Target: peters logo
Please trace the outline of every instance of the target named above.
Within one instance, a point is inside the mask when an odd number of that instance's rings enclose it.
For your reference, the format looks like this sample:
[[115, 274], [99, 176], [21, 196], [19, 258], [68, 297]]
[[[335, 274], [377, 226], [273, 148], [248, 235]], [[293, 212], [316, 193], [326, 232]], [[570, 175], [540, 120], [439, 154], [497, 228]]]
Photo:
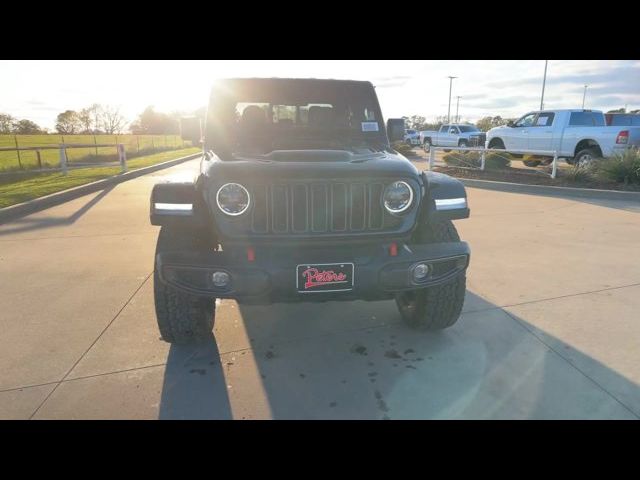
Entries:
[[347, 275], [341, 272], [337, 274], [332, 270], [320, 271], [316, 268], [310, 267], [303, 271], [302, 274], [305, 279], [305, 283], [304, 286], [305, 290], [315, 287], [331, 284], [347, 283]]

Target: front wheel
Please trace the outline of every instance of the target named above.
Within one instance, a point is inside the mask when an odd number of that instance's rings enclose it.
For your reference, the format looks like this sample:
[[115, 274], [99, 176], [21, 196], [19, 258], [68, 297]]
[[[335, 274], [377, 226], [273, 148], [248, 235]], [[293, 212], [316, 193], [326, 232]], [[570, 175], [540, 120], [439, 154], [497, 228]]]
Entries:
[[460, 141], [459, 143], [459, 147], [463, 148], [467, 148], [468, 146], [468, 142], [466, 141]]
[[[162, 339], [169, 343], [180, 344], [190, 344], [203, 342], [212, 338], [212, 331], [215, 319], [215, 299], [190, 295], [162, 282], [156, 265], [154, 269], [154, 299], [157, 321]], [[156, 248], [156, 253], [168, 251], [180, 251], [207, 250], [206, 234], [198, 230], [189, 230], [161, 227]]]
[[[459, 318], [464, 301], [466, 286], [466, 273], [462, 273], [455, 278], [443, 284], [412, 291], [403, 292], [396, 295], [395, 300], [402, 318], [410, 327], [428, 330], [437, 330], [449, 327], [456, 323]], [[455, 242], [460, 241], [456, 228], [451, 221], [447, 221], [430, 224], [423, 228], [418, 234], [416, 240], [426, 243]]]
[[425, 139], [423, 143], [423, 148], [426, 153], [429, 153], [431, 148], [431, 143], [429, 139]]

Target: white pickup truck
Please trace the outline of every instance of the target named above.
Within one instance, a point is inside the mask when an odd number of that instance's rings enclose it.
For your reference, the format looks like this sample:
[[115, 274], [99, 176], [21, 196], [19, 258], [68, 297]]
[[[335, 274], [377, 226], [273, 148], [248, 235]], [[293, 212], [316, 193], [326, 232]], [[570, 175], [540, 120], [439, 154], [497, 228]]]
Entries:
[[485, 138], [485, 134], [476, 127], [472, 125], [464, 124], [443, 124], [438, 131], [420, 131], [419, 136], [420, 142], [426, 152], [430, 152], [430, 146], [445, 147], [449, 146], [454, 147], [461, 147], [484, 146]]
[[549, 110], [529, 112], [516, 121], [506, 126], [493, 128], [487, 132], [486, 143], [487, 148], [493, 148], [511, 150], [541, 150], [557, 152], [559, 158], [565, 158], [569, 164], [585, 165], [595, 158], [611, 156], [633, 146], [640, 146], [640, 127], [626, 126], [622, 127], [606, 126], [605, 115], [601, 111], [581, 110]]

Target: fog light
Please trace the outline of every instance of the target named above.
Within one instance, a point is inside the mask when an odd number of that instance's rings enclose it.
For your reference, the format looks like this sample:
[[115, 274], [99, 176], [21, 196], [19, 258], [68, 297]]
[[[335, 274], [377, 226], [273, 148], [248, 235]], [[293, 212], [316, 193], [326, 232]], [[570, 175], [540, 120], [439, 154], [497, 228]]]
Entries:
[[217, 271], [212, 274], [212, 281], [215, 287], [225, 287], [229, 285], [230, 281], [230, 276], [227, 272]]
[[415, 282], [420, 282], [424, 281], [427, 277], [429, 273], [430, 269], [428, 264], [422, 263], [416, 265], [413, 269], [413, 278]]

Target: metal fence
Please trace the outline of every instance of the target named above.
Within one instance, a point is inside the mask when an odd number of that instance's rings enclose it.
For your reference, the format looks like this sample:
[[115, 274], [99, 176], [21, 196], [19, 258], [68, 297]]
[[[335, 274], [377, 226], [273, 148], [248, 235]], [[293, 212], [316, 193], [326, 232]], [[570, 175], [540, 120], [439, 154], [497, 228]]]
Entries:
[[59, 159], [55, 152], [51, 152], [51, 147], [63, 144], [74, 150], [68, 152], [68, 163], [95, 161], [117, 160], [117, 153], [114, 149], [116, 145], [123, 144], [128, 157], [186, 147], [185, 143], [179, 135], [90, 135], [0, 135], [0, 172], [41, 170], [47, 167], [56, 167], [59, 163]]
[[[429, 152], [428, 169], [432, 170], [435, 163], [435, 153], [437, 150], [448, 151], [453, 151], [480, 152], [480, 162], [477, 166], [470, 163], [466, 166], [456, 166], [456, 168], [477, 169], [484, 171], [486, 164], [486, 153], [507, 153], [529, 155], [533, 155], [545, 157], [553, 157], [551, 173], [549, 173], [550, 177], [555, 179], [557, 175], [557, 171], [558, 155], [557, 151], [537, 150], [515, 150], [495, 149], [472, 147], [456, 147], [452, 146], [442, 147], [437, 147], [431, 146]], [[540, 171], [536, 171], [536, 173], [547, 174], [546, 172]]]
[[[119, 165], [122, 173], [127, 172], [127, 162], [126, 149], [124, 144], [70, 144], [71, 145], [61, 144], [56, 146], [52, 145], [47, 146], [29, 147], [0, 147], [0, 153], [8, 151], [25, 152], [35, 151], [40, 158], [40, 151], [52, 151], [57, 150], [59, 161], [58, 167], [35, 169], [23, 170], [23, 172], [37, 173], [38, 172], [51, 172], [60, 171], [66, 176], [69, 170], [98, 167], [103, 166], [112, 166]], [[90, 148], [115, 148], [117, 153], [117, 163], [112, 161], [102, 162], [81, 163], [69, 164], [67, 149]], [[5, 174], [14, 174], [17, 172], [2, 172]]]

